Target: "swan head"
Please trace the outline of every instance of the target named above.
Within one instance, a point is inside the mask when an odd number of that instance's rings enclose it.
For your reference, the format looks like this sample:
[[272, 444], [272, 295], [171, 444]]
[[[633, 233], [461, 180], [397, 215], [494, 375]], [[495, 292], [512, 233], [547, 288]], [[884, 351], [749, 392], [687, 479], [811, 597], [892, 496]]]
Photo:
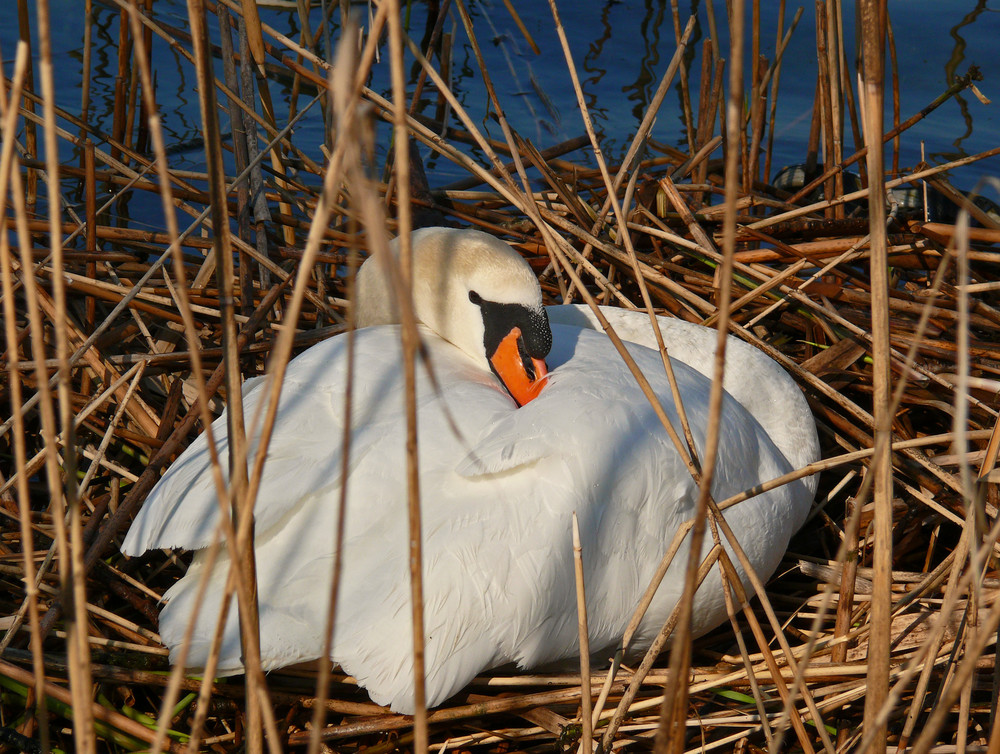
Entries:
[[[507, 244], [492, 235], [476, 230], [433, 227], [414, 231], [411, 235], [414, 309], [418, 320], [497, 375], [518, 404], [523, 405], [537, 396], [547, 381], [547, 369], [544, 360], [552, 345], [551, 329], [543, 306], [540, 286], [526, 261]], [[357, 323], [359, 327], [400, 322], [399, 309], [390, 281], [393, 273], [376, 258], [369, 258], [360, 268], [357, 279]], [[398, 254], [398, 238], [389, 244], [393, 253]]]

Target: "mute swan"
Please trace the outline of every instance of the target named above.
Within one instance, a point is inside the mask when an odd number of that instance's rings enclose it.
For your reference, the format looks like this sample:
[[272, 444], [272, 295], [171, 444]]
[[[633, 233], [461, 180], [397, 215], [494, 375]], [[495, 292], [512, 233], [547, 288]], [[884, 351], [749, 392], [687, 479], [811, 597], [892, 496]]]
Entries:
[[[434, 707], [454, 695], [482, 670], [513, 662], [523, 669], [573, 657], [579, 653], [570, 516], [576, 510], [581, 525], [591, 649], [607, 658], [617, 644], [676, 527], [691, 517], [698, 490], [622, 360], [585, 307], [542, 307], [539, 287], [527, 264], [501, 240], [477, 231], [433, 228], [413, 232], [415, 306], [438, 391], [418, 364], [419, 465], [422, 495], [427, 702]], [[332, 658], [365, 687], [373, 700], [400, 712], [413, 712], [403, 398], [399, 335], [383, 275], [373, 258], [359, 270], [359, 324], [374, 325], [358, 330], [343, 562]], [[262, 658], [266, 670], [315, 659], [322, 651], [340, 485], [347, 338], [334, 337], [303, 352], [289, 364], [255, 513]], [[730, 340], [720, 449], [713, 491], [718, 500], [819, 458], [815, 424], [800, 390], [778, 365], [741, 341]], [[131, 556], [155, 548], [198, 549], [186, 576], [167, 591], [160, 619], [161, 637], [175, 657], [189, 619], [219, 514], [203, 436], [178, 457], [148, 498], [121, 546]], [[772, 572], [810, 507], [816, 483], [808, 478], [758, 496], [725, 512], [757, 572], [764, 578]], [[700, 453], [704, 439], [715, 331], [663, 317], [660, 322]], [[679, 428], [667, 380], [644, 313], [604, 309]], [[637, 650], [649, 645], [681, 594], [687, 549], [682, 547], [632, 641]], [[230, 562], [220, 554], [199, 616], [187, 664], [202, 668], [208, 653]], [[694, 631], [702, 634], [725, 619], [725, 605], [716, 568], [695, 600]], [[236, 610], [231, 610], [222, 643], [220, 674], [242, 670]], [[496, 376], [523, 361], [518, 407]], [[262, 384], [243, 391], [248, 417], [266, 396]], [[226, 457], [225, 416], [212, 425], [222, 459]], [[494, 349], [524, 357], [488, 359]]]

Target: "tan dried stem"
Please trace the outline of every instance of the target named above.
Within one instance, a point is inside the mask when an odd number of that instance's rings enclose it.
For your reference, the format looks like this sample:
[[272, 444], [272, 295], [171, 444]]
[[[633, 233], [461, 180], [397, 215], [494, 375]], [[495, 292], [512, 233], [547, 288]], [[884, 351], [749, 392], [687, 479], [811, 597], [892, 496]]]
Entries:
[[593, 724], [589, 637], [584, 572], [583, 551], [577, 514], [574, 510], [572, 518], [572, 531], [574, 571], [575, 577], [580, 660], [581, 694], [581, 707], [580, 716], [582, 729], [579, 750], [580, 754], [589, 754], [593, 749]]
[[[341, 486], [339, 495], [337, 523], [334, 535], [336, 543], [331, 571], [331, 591], [324, 632], [324, 642], [317, 675], [315, 707], [312, 718], [312, 729], [308, 744], [308, 754], [318, 754], [321, 743], [320, 735], [325, 717], [325, 705], [332, 668], [331, 652], [334, 640], [342, 562], [342, 547], [348, 495], [351, 441], [354, 428], [350, 421], [344, 421], [342, 438]], [[336, 113], [339, 123], [341, 141], [359, 144], [365, 143], [364, 123], [348, 120], [345, 110], [357, 108], [357, 83], [364, 80], [370, 68], [379, 34], [373, 34], [368, 37], [359, 65], [356, 61], [350, 42], [342, 42], [337, 49], [337, 64], [329, 76], [328, 89], [333, 102], [340, 104]], [[351, 305], [347, 319], [347, 371], [343, 413], [345, 417], [353, 416], [353, 393], [355, 377], [355, 310]], [[354, 301], [357, 255], [353, 252], [348, 259], [350, 268], [347, 287], [348, 301]], [[379, 6], [375, 21], [375, 28], [381, 28], [389, 9], [388, 3]], [[351, 41], [356, 33], [353, 21], [349, 18], [344, 21], [343, 37]], [[356, 152], [346, 156], [353, 164], [360, 158]], [[361, 172], [355, 163], [354, 172]], [[345, 131], [350, 126], [354, 131]]]
[[887, 697], [890, 656], [892, 563], [892, 516], [893, 474], [887, 439], [891, 432], [891, 387], [888, 260], [885, 224], [885, 195], [882, 186], [884, 169], [882, 153], [885, 5], [874, 0], [867, 0], [860, 5], [863, 31], [864, 68], [862, 97], [866, 140], [868, 146], [867, 165], [870, 187], [868, 201], [871, 241], [873, 395], [876, 446], [879, 450], [874, 459], [875, 536], [873, 562], [875, 571], [870, 617], [868, 693], [865, 702], [865, 729], [875, 747], [885, 748], [887, 728], [874, 722]]
[[233, 252], [230, 237], [221, 142], [204, 3], [200, 0], [188, 0], [188, 14], [194, 51], [209, 180], [209, 206], [211, 213], [212, 236], [222, 319], [222, 343], [224, 354], [226, 393], [231, 397], [226, 414], [229, 458], [229, 502], [237, 535], [233, 568], [242, 570], [243, 588], [237, 595], [243, 665], [254, 668], [245, 674], [247, 701], [246, 744], [250, 754], [263, 752], [263, 726], [261, 710], [257, 703], [262, 674], [255, 671], [261, 662], [259, 651], [260, 633], [254, 545], [254, 498], [247, 496], [247, 441], [241, 400], [242, 382], [236, 338]]
[[737, 198], [741, 113], [743, 98], [743, 0], [735, 0], [732, 7], [729, 95], [727, 113], [726, 190], [726, 211], [723, 229], [723, 246], [724, 258], [718, 285], [717, 307], [720, 311], [712, 386], [709, 398], [709, 417], [703, 456], [698, 500], [695, 508], [687, 572], [680, 602], [679, 627], [671, 646], [669, 672], [656, 742], [657, 752], [682, 752], [688, 696], [687, 676], [690, 665], [691, 625], [697, 564], [703, 541], [711, 486], [714, 475], [719, 438], [718, 425], [722, 404], [724, 374], [732, 280], [732, 258], [735, 248], [736, 215], [735, 204]]
[[[18, 409], [22, 402], [21, 376], [18, 370], [18, 343], [14, 305], [14, 284], [9, 234], [3, 232], [0, 236], [0, 275], [2, 273], [4, 325], [8, 357], [7, 366], [14, 433], [14, 445], [17, 491], [25, 596], [30, 629], [30, 644], [35, 694], [35, 714], [40, 730], [40, 746], [44, 752], [49, 748], [49, 726], [38, 600], [38, 589], [34, 564], [34, 535], [31, 529], [31, 508], [26, 455], [24, 414]], [[17, 106], [26, 77], [29, 50], [27, 44], [19, 43], [15, 57], [9, 100], [3, 95], [3, 81], [0, 81], [0, 116], [3, 120], [2, 132], [6, 134], [14, 133], [17, 116]], [[7, 138], [0, 143], [0, 187], [5, 197], [9, 188], [18, 193], [21, 186], [11, 180], [17, 173], [17, 160], [13, 152], [14, 140]], [[0, 645], [0, 651], [6, 648], [14, 634], [10, 630]], [[0, 211], [0, 219], [6, 215], [6, 201]], [[25, 219], [22, 215], [18, 225], [23, 225]]]

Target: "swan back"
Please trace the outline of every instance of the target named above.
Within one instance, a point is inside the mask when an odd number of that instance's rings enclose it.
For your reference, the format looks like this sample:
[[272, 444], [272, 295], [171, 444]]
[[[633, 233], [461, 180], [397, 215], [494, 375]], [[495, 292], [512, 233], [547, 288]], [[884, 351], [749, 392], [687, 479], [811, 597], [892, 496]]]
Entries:
[[[729, 336], [723, 386], [758, 422], [793, 468], [800, 468], [820, 458], [820, 447], [814, 419], [804, 395], [787, 372], [776, 362], [749, 344]], [[716, 330], [670, 317], [658, 316], [657, 320], [663, 340], [671, 357], [688, 365], [712, 380], [717, 340]], [[656, 349], [657, 344], [646, 312], [607, 307], [601, 307], [602, 313], [623, 340]], [[600, 331], [600, 323], [587, 305], [567, 305], [548, 308], [547, 313], [552, 324], [567, 324]], [[815, 475], [801, 481], [807, 489], [810, 499], [814, 496], [818, 480]]]

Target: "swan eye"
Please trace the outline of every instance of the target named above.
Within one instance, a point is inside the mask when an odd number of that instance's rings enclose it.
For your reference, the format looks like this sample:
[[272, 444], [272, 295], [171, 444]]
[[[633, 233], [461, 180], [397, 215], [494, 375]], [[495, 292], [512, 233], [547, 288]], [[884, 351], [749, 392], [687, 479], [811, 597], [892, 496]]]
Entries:
[[482, 297], [475, 291], [469, 291], [469, 299], [473, 304], [478, 305], [482, 305]]

